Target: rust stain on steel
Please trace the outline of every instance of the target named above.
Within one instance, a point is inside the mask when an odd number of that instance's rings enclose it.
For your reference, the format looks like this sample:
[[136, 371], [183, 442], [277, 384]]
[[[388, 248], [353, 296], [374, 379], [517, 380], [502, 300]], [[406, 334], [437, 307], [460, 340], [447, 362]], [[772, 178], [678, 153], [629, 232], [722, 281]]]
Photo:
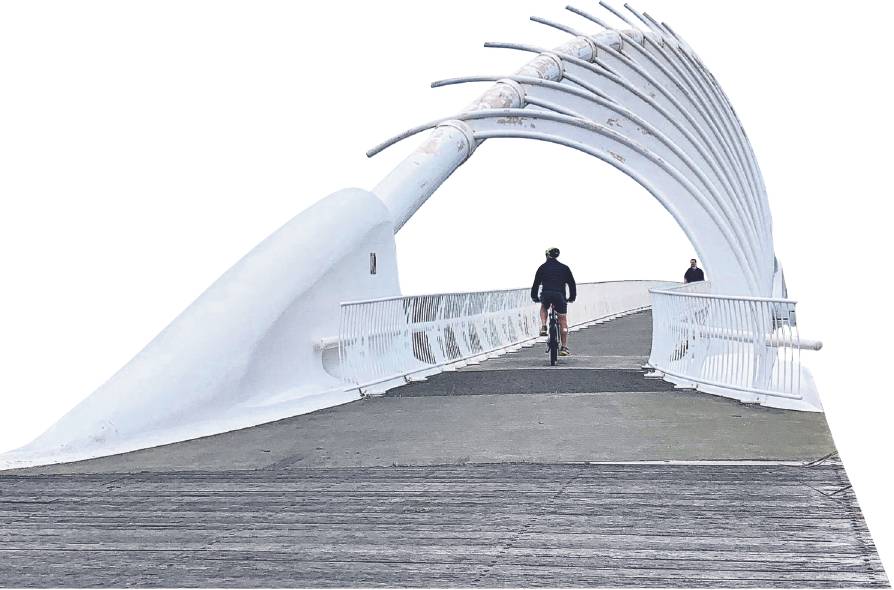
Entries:
[[524, 66], [518, 73], [521, 75], [526, 75], [548, 80], [556, 80], [559, 74], [558, 65], [552, 58], [544, 55], [540, 55]]
[[427, 154], [436, 154], [441, 144], [437, 137], [432, 137], [422, 145], [419, 149], [420, 152]]
[[551, 60], [548, 61], [544, 59], [539, 61], [541, 62], [536, 65], [536, 68], [541, 77], [548, 78], [551, 71], [555, 67]]
[[507, 125], [524, 126], [526, 122], [526, 118], [519, 116], [511, 116], [507, 117], [503, 117], [496, 119], [496, 123], [500, 125]]
[[634, 30], [627, 30], [623, 33], [633, 40], [641, 45], [644, 44], [645, 35], [642, 31]]
[[609, 150], [609, 153], [613, 158], [622, 163], [626, 161], [626, 159], [621, 155], [613, 151]]
[[429, 138], [419, 149], [420, 152], [427, 154], [435, 154], [440, 150], [444, 143], [444, 133], [441, 129], [436, 129]]
[[509, 108], [513, 106], [517, 97], [512, 89], [502, 84], [499, 84], [489, 89], [473, 106], [471, 110], [482, 110], [500, 108]]

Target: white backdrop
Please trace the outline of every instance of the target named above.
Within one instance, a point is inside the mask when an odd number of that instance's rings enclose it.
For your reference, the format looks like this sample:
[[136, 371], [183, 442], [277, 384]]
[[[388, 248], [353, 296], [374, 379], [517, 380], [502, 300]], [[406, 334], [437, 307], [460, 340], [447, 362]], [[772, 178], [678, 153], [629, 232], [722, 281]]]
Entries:
[[[597, 28], [564, 10], [565, 1], [521, 0], [402, 2], [112, 2], [0, 3], [0, 452], [28, 442], [114, 373], [228, 267], [276, 228], [320, 198], [345, 186], [371, 188], [417, 144], [413, 140], [369, 161], [364, 150], [405, 127], [459, 110], [486, 87], [427, 88], [430, 81], [455, 75], [512, 73], [531, 56], [481, 47], [485, 40], [528, 42], [553, 48], [567, 36], [526, 20], [532, 14], [560, 19], [585, 31]], [[832, 430], [884, 560], [894, 564], [894, 511], [887, 507], [892, 404], [882, 369], [893, 328], [883, 292], [888, 285], [892, 186], [883, 179], [891, 164], [887, 25], [894, 14], [891, 3], [786, 2], [647, 0], [635, 5], [670, 23], [699, 53], [729, 94], [755, 147], [770, 194], [778, 253], [806, 336], [823, 339], [827, 347], [812, 362]], [[490, 141], [448, 181], [397, 236], [404, 293], [526, 286], [546, 246], [558, 245], [580, 281], [630, 278], [679, 279], [692, 254], [686, 238], [660, 206], [632, 181], [593, 159], [560, 147], [520, 141]], [[500, 197], [482, 200], [483, 187], [500, 186]], [[576, 0], [579, 7], [599, 14], [595, 0]], [[559, 203], [547, 217], [545, 203]]]

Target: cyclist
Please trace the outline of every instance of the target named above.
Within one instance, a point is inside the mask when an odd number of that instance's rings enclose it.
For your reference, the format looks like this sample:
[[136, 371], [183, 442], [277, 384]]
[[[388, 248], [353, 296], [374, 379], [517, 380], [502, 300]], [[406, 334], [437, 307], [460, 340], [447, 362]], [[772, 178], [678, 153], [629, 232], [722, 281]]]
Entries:
[[[550, 304], [554, 306], [558, 315], [560, 327], [561, 341], [560, 356], [569, 356], [570, 352], [567, 346], [568, 329], [567, 320], [567, 304], [576, 301], [576, 282], [569, 267], [561, 263], [557, 259], [560, 254], [559, 248], [550, 248], [546, 250], [546, 262], [537, 269], [531, 292], [531, 297], [533, 301], [542, 303], [540, 314], [541, 320], [540, 336], [546, 336], [548, 311]], [[538, 289], [542, 284], [542, 292], [538, 295]], [[568, 296], [566, 301], [566, 284], [568, 288]]]

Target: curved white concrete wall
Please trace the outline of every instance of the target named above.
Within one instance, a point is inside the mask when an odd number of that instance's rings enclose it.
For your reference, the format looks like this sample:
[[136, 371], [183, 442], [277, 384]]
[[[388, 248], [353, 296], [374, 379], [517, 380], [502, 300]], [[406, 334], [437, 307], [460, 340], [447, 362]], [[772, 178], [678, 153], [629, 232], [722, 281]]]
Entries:
[[[392, 220], [381, 200], [365, 190], [349, 189], [333, 194], [291, 220], [232, 267], [110, 380], [29, 445], [2, 458], [6, 466], [73, 460], [128, 451], [254, 425], [356, 399], [357, 394], [345, 394], [341, 382], [324, 371], [321, 353], [313, 343], [337, 334], [340, 301], [399, 295]], [[377, 274], [370, 274], [370, 255], [376, 252]]]

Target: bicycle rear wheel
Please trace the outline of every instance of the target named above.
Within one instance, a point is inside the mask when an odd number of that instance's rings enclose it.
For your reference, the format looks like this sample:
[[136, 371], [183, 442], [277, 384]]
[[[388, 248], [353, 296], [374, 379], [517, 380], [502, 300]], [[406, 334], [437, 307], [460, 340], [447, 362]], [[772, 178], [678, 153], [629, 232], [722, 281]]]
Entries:
[[549, 337], [548, 345], [550, 357], [550, 362], [551, 366], [555, 366], [557, 362], [559, 347], [559, 333], [558, 320], [554, 312], [550, 314]]

